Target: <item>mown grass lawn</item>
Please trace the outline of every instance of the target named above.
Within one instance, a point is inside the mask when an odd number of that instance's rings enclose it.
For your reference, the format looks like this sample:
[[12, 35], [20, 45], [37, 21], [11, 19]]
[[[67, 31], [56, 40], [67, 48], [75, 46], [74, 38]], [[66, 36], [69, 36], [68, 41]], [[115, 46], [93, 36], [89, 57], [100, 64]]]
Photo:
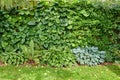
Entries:
[[100, 66], [95, 66], [91, 67], [85, 66], [79, 66], [67, 68], [54, 68], [46, 67], [42, 67], [38, 66], [40, 67], [21, 66], [1, 66], [0, 69], [0, 80], [120, 80], [120, 65], [112, 64], [114, 65]]

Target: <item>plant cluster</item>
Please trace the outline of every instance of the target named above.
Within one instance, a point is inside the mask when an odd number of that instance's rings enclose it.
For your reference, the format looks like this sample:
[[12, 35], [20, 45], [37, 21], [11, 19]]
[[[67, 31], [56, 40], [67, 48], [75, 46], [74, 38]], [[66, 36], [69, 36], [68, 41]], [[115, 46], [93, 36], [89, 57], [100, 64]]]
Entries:
[[[120, 12], [120, 7], [119, 5], [115, 5], [105, 6], [101, 3], [97, 2], [99, 3], [90, 2], [86, 0], [77, 0], [70, 2], [68, 1], [56, 0], [54, 1], [41, 1], [32, 9], [21, 9], [23, 10], [17, 9], [12, 9], [8, 11], [2, 10], [0, 10], [0, 53], [7, 52], [11, 52], [15, 51], [16, 53], [19, 52], [26, 54], [28, 54], [29, 59], [33, 58], [34, 53], [36, 54], [36, 50], [41, 50], [39, 49], [41, 48], [46, 51], [42, 53], [42, 57], [47, 55], [45, 53], [52, 55], [56, 52], [56, 53], [60, 52], [57, 50], [53, 50], [50, 48], [55, 47], [61, 47], [65, 48], [67, 46], [69, 49], [74, 48], [78, 46], [82, 47], [87, 46], [96, 46], [100, 48], [102, 50], [106, 51], [110, 53], [109, 49], [114, 47], [111, 45], [117, 45], [120, 43], [119, 38], [120, 40], [120, 21], [120, 16], [119, 18]], [[30, 45], [31, 39], [36, 44], [31, 49]], [[55, 55], [61, 56], [59, 55], [63, 56], [62, 52], [59, 53], [61, 54], [57, 54]], [[49, 64], [49, 61], [47, 64], [53, 65], [52, 60]], [[65, 51], [63, 49], [63, 53], [65, 53], [65, 55], [67, 55]], [[35, 52], [29, 51], [32, 50], [35, 49]], [[117, 49], [119, 49], [120, 47], [119, 45]], [[38, 51], [37, 53], [40, 54], [40, 52]], [[47, 49], [48, 52], [46, 52]], [[48, 59], [51, 60], [51, 58]]]
[[66, 48], [59, 47], [55, 48], [57, 47], [53, 47], [48, 50], [43, 50], [41, 55], [40, 58], [40, 64], [44, 65], [48, 65], [54, 67], [62, 67], [71, 66], [75, 64], [75, 57], [73, 53], [70, 52], [72, 51], [68, 50], [70, 49], [66, 47]]
[[35, 2], [37, 1], [33, 0], [30, 1], [26, 0], [0, 0], [0, 9], [5, 10], [3, 9], [9, 10], [7, 9], [18, 8], [31, 8], [35, 5], [32, 4], [37, 4]]
[[75, 54], [77, 62], [83, 65], [87, 65], [91, 66], [101, 64], [99, 63], [104, 63], [105, 59], [104, 61], [105, 57], [105, 51], [100, 51], [99, 52], [98, 47], [87, 47], [83, 48], [77, 47], [79, 48], [72, 49], [72, 52]]
[[8, 52], [0, 54], [0, 60], [3, 61], [4, 64], [16, 65], [20, 65], [25, 63], [27, 60], [27, 59], [24, 55], [20, 53], [10, 52], [9, 53]]
[[111, 49], [110, 50], [106, 55], [106, 61], [109, 62], [115, 62], [120, 63], [120, 49], [115, 47]]
[[[29, 9], [17, 10], [12, 9], [11, 11], [0, 11], [0, 21], [1, 19], [0, 25], [1, 29], [0, 30], [0, 35], [1, 39], [0, 40], [1, 44], [0, 47], [0, 51], [12, 51], [13, 49], [18, 50], [20, 49], [19, 45], [28, 44], [32, 38], [38, 45], [43, 47], [46, 49], [50, 48], [50, 47], [58, 45], [61, 46], [77, 47], [78, 46], [93, 46], [93, 45], [97, 46], [101, 49], [105, 50], [109, 48], [108, 45], [119, 44], [119, 17], [118, 15], [120, 14], [116, 7], [114, 5], [113, 9], [104, 9], [104, 7], [98, 3], [99, 4], [94, 5], [90, 2], [89, 4], [84, 1], [82, 1], [74, 3], [70, 3], [62, 1], [49, 2], [49, 6], [47, 3], [46, 5], [44, 1], [41, 1], [34, 9], [30, 10]], [[117, 5], [118, 9], [120, 8]]]

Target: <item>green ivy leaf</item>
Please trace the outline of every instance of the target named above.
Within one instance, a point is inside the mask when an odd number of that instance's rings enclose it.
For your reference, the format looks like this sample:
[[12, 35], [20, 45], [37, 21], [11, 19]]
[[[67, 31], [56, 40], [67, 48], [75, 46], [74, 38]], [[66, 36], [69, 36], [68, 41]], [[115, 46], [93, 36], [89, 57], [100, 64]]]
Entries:
[[72, 29], [72, 26], [69, 26], [66, 28], [71, 29]]
[[89, 15], [89, 13], [85, 10], [81, 10], [80, 12], [83, 16], [88, 17]]

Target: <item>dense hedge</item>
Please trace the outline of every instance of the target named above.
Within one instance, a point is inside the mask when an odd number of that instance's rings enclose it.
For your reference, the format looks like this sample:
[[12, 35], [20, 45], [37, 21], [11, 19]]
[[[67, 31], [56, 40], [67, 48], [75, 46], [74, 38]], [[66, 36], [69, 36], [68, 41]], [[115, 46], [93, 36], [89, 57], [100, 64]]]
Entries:
[[68, 46], [69, 48], [73, 48], [79, 46], [83, 47], [84, 46], [96, 46], [103, 50], [107, 50], [112, 48], [115, 47], [120, 48], [119, 43], [120, 45], [120, 40], [119, 42], [120, 36], [120, 9], [119, 5], [108, 7], [103, 7], [101, 3], [97, 3], [96, 5], [92, 3], [88, 3], [85, 1], [78, 1], [71, 3], [58, 0], [58, 1], [53, 2], [49, 2], [49, 4], [47, 4], [43, 1], [42, 1], [35, 7], [32, 10], [28, 9], [19, 10], [13, 9], [9, 11], [4, 11], [0, 10], [0, 52], [19, 51], [20, 51], [20, 46], [23, 45], [28, 45], [31, 39], [32, 40], [34, 41], [37, 47], [41, 47], [44, 49], [48, 49], [51, 47], [56, 46]]

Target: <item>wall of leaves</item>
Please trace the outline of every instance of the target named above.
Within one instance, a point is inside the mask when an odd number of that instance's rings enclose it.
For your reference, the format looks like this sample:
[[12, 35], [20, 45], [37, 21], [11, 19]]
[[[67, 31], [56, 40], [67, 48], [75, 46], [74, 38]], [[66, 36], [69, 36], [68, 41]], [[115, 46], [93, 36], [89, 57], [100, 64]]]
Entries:
[[21, 9], [23, 10], [16, 9], [12, 9], [8, 11], [2, 10], [0, 10], [0, 52], [20, 51], [20, 46], [23, 45], [28, 45], [32, 39], [35, 43], [37, 48], [49, 49], [51, 47], [56, 46], [54, 47], [62, 46], [62, 47], [66, 46], [70, 48], [73, 48], [79, 46], [83, 47], [86, 46], [96, 46], [103, 50], [109, 50], [111, 46], [112, 47], [115, 47], [120, 48], [119, 43], [120, 45], [120, 6], [118, 5], [113, 5], [110, 7], [105, 7], [100, 3], [95, 4], [91, 3], [89, 3], [86, 1], [79, 1], [79, 0], [73, 3], [61, 1], [62, 0], [57, 0], [59, 1], [49, 2], [49, 4], [46, 4], [45, 1], [42, 1], [36, 6], [32, 9]]

